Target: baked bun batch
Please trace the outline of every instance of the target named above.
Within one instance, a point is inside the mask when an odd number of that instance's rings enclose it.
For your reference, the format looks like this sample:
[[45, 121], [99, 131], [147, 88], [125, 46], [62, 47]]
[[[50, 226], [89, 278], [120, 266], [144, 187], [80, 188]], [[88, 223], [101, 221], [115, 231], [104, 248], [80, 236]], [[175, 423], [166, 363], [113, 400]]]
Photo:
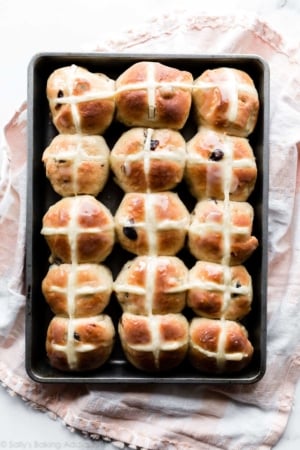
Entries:
[[[53, 314], [47, 333], [45, 346], [49, 362], [55, 368], [64, 371], [85, 371], [98, 369], [110, 359], [117, 338], [129, 364], [139, 370], [153, 373], [172, 370], [182, 364], [191, 364], [196, 371], [213, 374], [231, 373], [242, 370], [251, 360], [254, 351], [243, 320], [250, 313], [253, 295], [251, 275], [245, 264], [260, 243], [253, 233], [254, 211], [249, 199], [256, 186], [257, 170], [255, 156], [248, 138], [255, 128], [259, 111], [259, 98], [254, 82], [246, 72], [230, 67], [211, 68], [195, 75], [186, 70], [151, 61], [140, 61], [129, 66], [114, 80], [102, 73], [95, 73], [74, 64], [54, 70], [48, 78], [46, 90], [51, 119], [57, 133], [42, 154], [45, 173], [53, 189], [61, 198], [45, 212], [40, 230], [50, 248], [49, 269], [43, 279], [41, 288], [44, 298]], [[100, 200], [110, 176], [120, 189], [123, 195], [114, 211]], [[108, 261], [116, 245], [129, 257], [117, 274], [113, 274]], [[116, 136], [110, 148], [104, 134], [117, 123], [121, 125], [122, 132]], [[116, 321], [108, 312], [111, 301], [122, 311]], [[196, 131], [186, 140], [182, 131], [190, 122]], [[190, 198], [185, 202], [184, 190]]]

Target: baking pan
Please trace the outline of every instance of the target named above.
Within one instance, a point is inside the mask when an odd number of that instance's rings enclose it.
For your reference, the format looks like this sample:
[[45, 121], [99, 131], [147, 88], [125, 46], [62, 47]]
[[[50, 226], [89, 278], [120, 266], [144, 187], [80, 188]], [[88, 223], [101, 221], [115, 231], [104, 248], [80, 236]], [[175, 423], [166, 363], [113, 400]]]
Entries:
[[[269, 157], [268, 153], [269, 115], [269, 67], [263, 59], [255, 55], [117, 54], [79, 53], [41, 53], [33, 57], [28, 68], [28, 178], [27, 201], [26, 264], [26, 290], [27, 296], [26, 319], [26, 367], [28, 375], [37, 382], [54, 383], [201, 383], [209, 384], [234, 383], [254, 383], [264, 375], [266, 363], [266, 314], [267, 292], [268, 214], [268, 189]], [[41, 292], [41, 283], [49, 267], [49, 249], [41, 233], [42, 218], [49, 206], [61, 198], [53, 190], [45, 174], [45, 170], [41, 159], [43, 151], [57, 133], [51, 121], [46, 93], [46, 83], [50, 74], [59, 67], [74, 64], [83, 66], [92, 72], [102, 72], [115, 80], [129, 65], [142, 60], [155, 61], [184, 70], [190, 71], [196, 79], [205, 69], [226, 66], [245, 70], [252, 78], [257, 88], [260, 100], [260, 111], [256, 128], [249, 138], [255, 154], [258, 170], [258, 175], [255, 189], [248, 201], [253, 205], [255, 214], [253, 232], [261, 244], [245, 264], [252, 277], [253, 285], [253, 302], [251, 311], [242, 322], [249, 332], [249, 338], [254, 348], [254, 355], [252, 361], [243, 371], [233, 374], [204, 374], [197, 371], [185, 361], [175, 370], [170, 373], [147, 374], [132, 367], [126, 360], [117, 337], [113, 352], [108, 362], [100, 368], [91, 372], [75, 373], [60, 372], [48, 364], [45, 348], [46, 333], [52, 314]], [[116, 211], [123, 193], [110, 178], [105, 188], [98, 198], [111, 209], [112, 213]], [[132, 257], [116, 245], [112, 253], [105, 262], [111, 269], [114, 277], [126, 261]], [[115, 122], [109, 128], [104, 136], [110, 148], [125, 129], [122, 125]], [[112, 296], [109, 306], [105, 310], [113, 319], [115, 326], [122, 312], [115, 297]], [[187, 140], [197, 131], [192, 120], [188, 120], [187, 124], [181, 132]], [[182, 192], [186, 205], [191, 210], [196, 201], [186, 192]], [[183, 252], [182, 257], [188, 267], [192, 266], [195, 262], [190, 255]]]

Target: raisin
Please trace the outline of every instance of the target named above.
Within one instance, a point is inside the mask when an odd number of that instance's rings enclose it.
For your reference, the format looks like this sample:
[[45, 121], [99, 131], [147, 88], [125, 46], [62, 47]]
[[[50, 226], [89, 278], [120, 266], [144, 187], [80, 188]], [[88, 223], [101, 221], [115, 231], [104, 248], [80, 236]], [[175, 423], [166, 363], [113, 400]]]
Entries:
[[159, 144], [159, 140], [155, 139], [151, 139], [150, 146], [150, 150], [153, 151], [156, 149]]
[[[240, 282], [238, 281], [240, 280], [236, 281], [235, 287], [238, 288], [240, 288], [242, 286]], [[235, 297], [237, 297], [241, 294], [237, 293], [233, 293], [232, 295], [233, 299]]]
[[[59, 90], [57, 94], [57, 98], [60, 98], [64, 96], [64, 94], [62, 90]], [[61, 108], [62, 104], [58, 103], [55, 106], [55, 110], [57, 111]]]
[[80, 341], [80, 335], [76, 332], [74, 332], [73, 336], [75, 340]]
[[220, 149], [216, 149], [210, 154], [209, 159], [213, 161], [219, 161], [223, 158], [224, 154], [224, 152]]
[[138, 236], [136, 229], [132, 226], [124, 226], [123, 228], [123, 232], [126, 237], [131, 240], [137, 240]]

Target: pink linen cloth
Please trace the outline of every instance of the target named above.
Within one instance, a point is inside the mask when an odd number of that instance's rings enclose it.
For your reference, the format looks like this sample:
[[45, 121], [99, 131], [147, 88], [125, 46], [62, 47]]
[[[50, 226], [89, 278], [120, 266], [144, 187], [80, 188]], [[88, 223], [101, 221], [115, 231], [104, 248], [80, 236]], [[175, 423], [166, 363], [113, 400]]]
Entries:
[[300, 139], [300, 62], [298, 50], [266, 21], [256, 16], [219, 16], [191, 15], [187, 13], [162, 17], [98, 46], [97, 51], [150, 52], [168, 52], [202, 54], [225, 53], [259, 54], [269, 63], [271, 76], [270, 135], [269, 252], [267, 370], [262, 380], [255, 384], [234, 386], [169, 385], [167, 391], [163, 386], [153, 385], [98, 386], [94, 385], [40, 385], [27, 377], [24, 366], [24, 315], [23, 268], [25, 235], [26, 169], [26, 103], [22, 106], [5, 128], [6, 143], [3, 152], [0, 193], [0, 379], [3, 385], [29, 403], [54, 417], [61, 418], [67, 426], [95, 439], [109, 439], [119, 445], [126, 443], [135, 448], [158, 450], [201, 450], [220, 449], [243, 450], [272, 448], [283, 434], [292, 408], [295, 386], [300, 374], [300, 278], [298, 273], [300, 266], [300, 170], [299, 161]]

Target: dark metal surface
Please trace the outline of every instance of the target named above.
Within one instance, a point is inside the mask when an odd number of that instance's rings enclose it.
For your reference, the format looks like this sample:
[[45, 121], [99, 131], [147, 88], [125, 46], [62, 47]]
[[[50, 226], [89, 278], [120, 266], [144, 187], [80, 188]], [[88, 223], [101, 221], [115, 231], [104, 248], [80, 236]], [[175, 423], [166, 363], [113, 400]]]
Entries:
[[[253, 383], [259, 380], [264, 374], [266, 362], [266, 321], [268, 230], [268, 185], [269, 163], [268, 137], [269, 133], [269, 70], [267, 64], [261, 58], [254, 55], [170, 55], [149, 54], [45, 53], [36, 55], [32, 60], [28, 69], [28, 174], [26, 252], [26, 289], [27, 294], [26, 325], [26, 368], [30, 377], [39, 382], [58, 383], [201, 383], [209, 384], [234, 383]], [[255, 189], [248, 201], [253, 205], [255, 214], [253, 234], [258, 238], [260, 244], [258, 248], [245, 264], [253, 279], [253, 301], [251, 313], [242, 321], [249, 333], [249, 338], [254, 347], [254, 356], [249, 366], [239, 373], [226, 375], [210, 375], [197, 372], [186, 360], [181, 366], [169, 373], [147, 374], [133, 368], [125, 359], [118, 338], [110, 359], [104, 366], [93, 372], [79, 373], [65, 373], [52, 368], [47, 361], [45, 348], [46, 332], [52, 314], [41, 292], [41, 283], [48, 269], [50, 252], [41, 233], [42, 218], [49, 206], [59, 200], [46, 177], [41, 159], [43, 151], [57, 133], [51, 121], [46, 93], [46, 83], [49, 76], [55, 69], [72, 64], [80, 65], [93, 72], [103, 72], [114, 80], [129, 66], [141, 60], [158, 61], [177, 68], [190, 71], [196, 79], [205, 69], [223, 66], [239, 68], [246, 71], [252, 78], [258, 91], [261, 106], [256, 128], [249, 138], [255, 154], [258, 170], [258, 176]], [[115, 213], [124, 193], [116, 186], [111, 177], [102, 193], [97, 197]], [[113, 251], [104, 263], [109, 266], [115, 277], [125, 262], [135, 256], [125, 252], [116, 245]], [[125, 128], [115, 121], [103, 136], [111, 149]], [[116, 326], [121, 312], [116, 298], [112, 296], [111, 301], [105, 312], [111, 315]], [[177, 191], [191, 212], [195, 202], [182, 182]], [[187, 141], [197, 132], [192, 117], [181, 132]], [[185, 249], [179, 255], [189, 268], [196, 262]], [[191, 317], [191, 312], [186, 310], [187, 318]]]

